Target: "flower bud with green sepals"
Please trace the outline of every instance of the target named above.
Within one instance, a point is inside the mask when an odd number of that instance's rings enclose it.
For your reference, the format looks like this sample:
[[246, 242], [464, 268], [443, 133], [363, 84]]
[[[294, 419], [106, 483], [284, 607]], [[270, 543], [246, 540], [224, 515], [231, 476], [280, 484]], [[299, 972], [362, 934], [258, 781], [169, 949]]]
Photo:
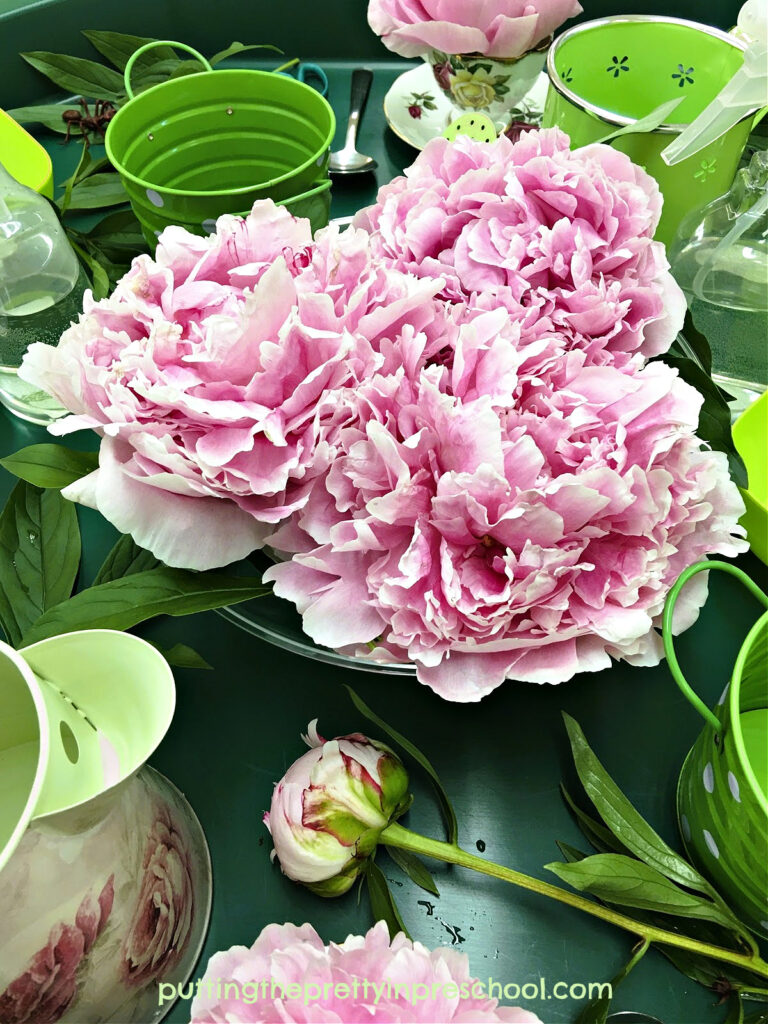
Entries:
[[270, 810], [263, 818], [274, 840], [273, 857], [277, 856], [284, 874], [324, 896], [340, 896], [351, 887], [378, 843], [381, 832], [407, 810], [412, 800], [408, 790], [408, 775], [397, 755], [387, 746], [357, 733], [327, 741], [318, 735], [315, 720], [310, 725], [305, 740], [311, 749], [294, 763], [275, 788]]

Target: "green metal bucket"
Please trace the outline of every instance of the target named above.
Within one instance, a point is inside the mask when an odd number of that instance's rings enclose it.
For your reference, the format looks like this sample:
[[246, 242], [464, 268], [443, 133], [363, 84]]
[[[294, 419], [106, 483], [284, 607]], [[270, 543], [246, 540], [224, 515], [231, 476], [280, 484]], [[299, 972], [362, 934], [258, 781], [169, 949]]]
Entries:
[[668, 595], [663, 616], [664, 645], [670, 669], [681, 691], [708, 723], [685, 760], [678, 783], [677, 805], [680, 828], [689, 857], [741, 914], [746, 924], [760, 935], [768, 936], [768, 610], [761, 616], [749, 632], [739, 652], [729, 684], [714, 711], [708, 709], [690, 687], [680, 669], [673, 647], [672, 614], [680, 590], [693, 575], [711, 569], [723, 570], [740, 579], [767, 610], [768, 598], [743, 571], [729, 563], [708, 560], [685, 569]]
[[[330, 146], [335, 130], [335, 116], [327, 101], [309, 86], [290, 77], [253, 69], [213, 70], [205, 58], [186, 45], [170, 41], [159, 41], [140, 47], [126, 64], [125, 81], [129, 100], [109, 123], [105, 143], [108, 157], [119, 172], [134, 211], [150, 244], [164, 227], [175, 223], [198, 235], [210, 230], [221, 214], [247, 214], [256, 200], [268, 198], [295, 208], [312, 196], [317, 200], [312, 206], [316, 219], [325, 206], [327, 224], [328, 197], [319, 199], [331, 185], [328, 176]], [[203, 64], [205, 71], [162, 83], [134, 96], [129, 79], [135, 60], [150, 47], [168, 45], [190, 52]], [[324, 225], [313, 221], [313, 229]]]
[[666, 102], [683, 97], [682, 103], [673, 111], [675, 123], [661, 125], [656, 131], [623, 136], [611, 143], [657, 179], [665, 201], [656, 237], [669, 245], [682, 218], [691, 209], [706, 204], [729, 190], [758, 108], [746, 116], [720, 138], [693, 155], [670, 168], [660, 156], [669, 142], [702, 112], [743, 63], [744, 42], [713, 27], [673, 18], [637, 15], [600, 19], [578, 25], [559, 36], [548, 53], [547, 68], [550, 84], [543, 120], [543, 127], [559, 126], [569, 135], [574, 148], [589, 144], [647, 115]]

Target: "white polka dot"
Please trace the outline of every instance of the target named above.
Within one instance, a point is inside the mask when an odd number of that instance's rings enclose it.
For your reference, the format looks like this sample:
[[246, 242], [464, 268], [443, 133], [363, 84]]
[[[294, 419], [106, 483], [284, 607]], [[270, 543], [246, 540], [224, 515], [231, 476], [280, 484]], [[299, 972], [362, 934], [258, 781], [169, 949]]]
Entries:
[[714, 775], [711, 762], [708, 762], [703, 771], [703, 781], [705, 789], [708, 793], [712, 793], [714, 789]]
[[722, 706], [725, 702], [729, 687], [730, 683], [726, 685], [726, 686], [722, 693], [720, 698], [717, 703], [718, 706]]
[[316, 162], [316, 166], [321, 167], [322, 167], [324, 163], [326, 158], [326, 154], [324, 153], [317, 158]]
[[202, 228], [206, 233], [211, 234], [215, 232], [216, 228], [216, 218], [209, 218], [202, 222]]
[[152, 189], [147, 189], [146, 194], [148, 199], [154, 206], [159, 207], [164, 206], [164, 201], [161, 195], [156, 191]]
[[707, 829], [703, 830], [703, 835], [707, 846], [715, 858], [720, 858], [719, 850], [715, 841], [710, 832]]
[[686, 816], [682, 815], [680, 819], [681, 829], [684, 839], [688, 842], [691, 838], [691, 832], [690, 825]]
[[161, 233], [161, 231], [160, 230], [156, 230], [155, 229], [154, 234], [158, 239], [160, 237]]
[[765, 930], [766, 931], [768, 931], [768, 920], [763, 920], [759, 922], [761, 928]]
[[738, 782], [734, 774], [730, 770], [728, 773], [728, 784], [732, 795], [737, 802], [740, 802], [740, 791]]

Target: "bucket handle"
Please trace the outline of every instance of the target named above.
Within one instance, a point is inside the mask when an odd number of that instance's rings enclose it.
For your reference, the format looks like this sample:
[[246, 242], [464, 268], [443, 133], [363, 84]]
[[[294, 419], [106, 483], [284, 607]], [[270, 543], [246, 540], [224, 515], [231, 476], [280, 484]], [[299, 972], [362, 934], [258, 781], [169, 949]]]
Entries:
[[130, 76], [134, 65], [137, 59], [148, 50], [163, 46], [167, 46], [187, 52], [200, 61], [206, 71], [213, 71], [213, 67], [205, 57], [192, 47], [180, 42], [169, 40], [153, 40], [136, 49], [127, 62], [124, 72], [124, 80], [126, 92], [129, 100], [134, 99], [134, 95], [130, 82]]
[[724, 571], [738, 578], [764, 607], [768, 608], [768, 597], [743, 570], [730, 563], [713, 560], [699, 562], [685, 569], [672, 587], [666, 599], [663, 614], [662, 627], [664, 648], [670, 670], [679, 688], [691, 704], [718, 733], [722, 732], [723, 726], [721, 722], [693, 690], [682, 673], [673, 647], [672, 619], [676, 601], [683, 586], [697, 573], [715, 568]]

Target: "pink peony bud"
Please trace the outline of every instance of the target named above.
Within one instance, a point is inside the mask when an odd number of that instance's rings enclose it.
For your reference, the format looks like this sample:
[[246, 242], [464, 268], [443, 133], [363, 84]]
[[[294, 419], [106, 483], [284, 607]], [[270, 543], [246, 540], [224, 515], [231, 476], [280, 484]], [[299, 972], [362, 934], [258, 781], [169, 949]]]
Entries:
[[408, 793], [408, 775], [399, 758], [385, 745], [357, 733], [327, 741], [318, 735], [315, 720], [310, 723], [305, 741], [312, 748], [292, 765], [284, 777], [275, 787], [269, 812], [264, 814], [264, 821], [273, 837], [274, 851], [284, 874], [324, 896], [340, 895], [349, 889], [375, 847], [383, 829], [407, 810], [413, 797]]

